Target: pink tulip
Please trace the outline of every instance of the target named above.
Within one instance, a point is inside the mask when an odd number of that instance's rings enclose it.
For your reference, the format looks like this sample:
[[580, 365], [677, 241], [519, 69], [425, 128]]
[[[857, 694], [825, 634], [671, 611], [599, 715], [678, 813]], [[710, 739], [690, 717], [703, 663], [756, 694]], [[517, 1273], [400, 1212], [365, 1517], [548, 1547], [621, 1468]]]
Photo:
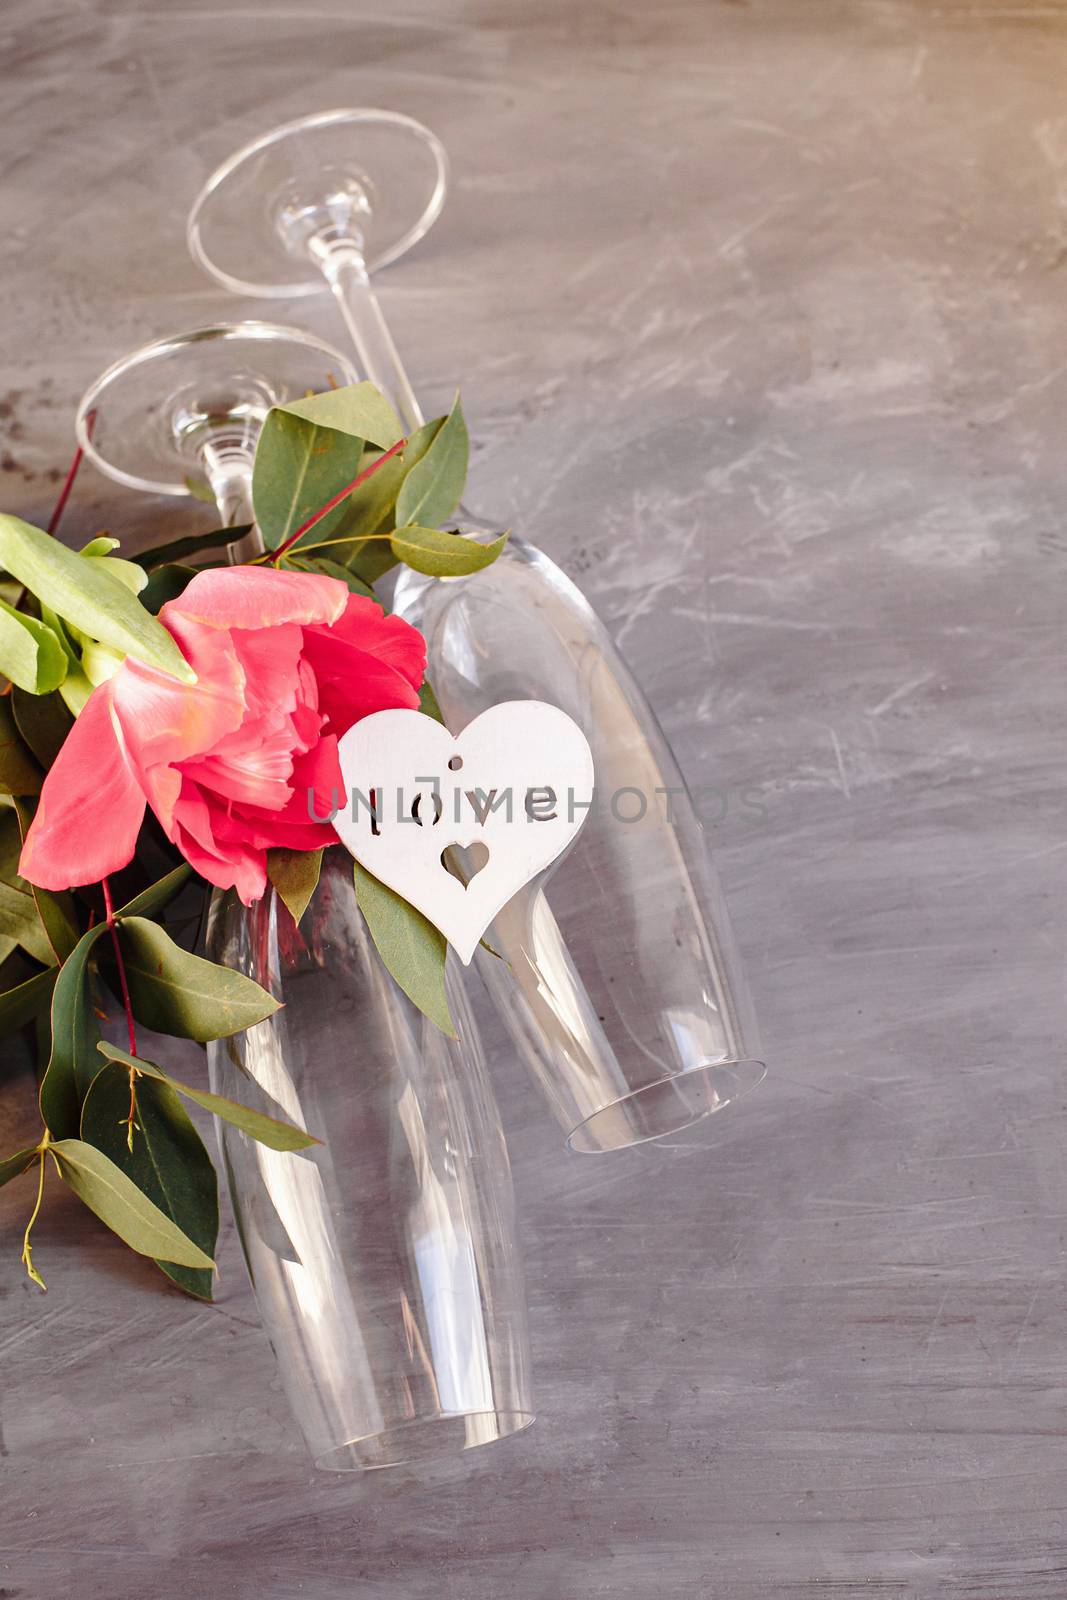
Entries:
[[200, 572], [159, 614], [198, 676], [192, 686], [129, 657], [112, 677], [94, 690], [46, 778], [37, 811], [23, 848], [19, 871], [36, 886], [53, 890], [93, 882], [122, 868], [132, 858], [147, 802], [169, 838], [203, 878], [221, 887], [235, 886], [245, 905], [261, 897], [266, 885], [266, 850], [274, 845], [312, 850], [337, 839], [332, 826], [311, 820], [347, 803], [337, 755], [337, 741], [355, 721], [382, 708], [416, 708], [426, 660], [424, 640], [415, 629], [329, 577], [249, 566]]

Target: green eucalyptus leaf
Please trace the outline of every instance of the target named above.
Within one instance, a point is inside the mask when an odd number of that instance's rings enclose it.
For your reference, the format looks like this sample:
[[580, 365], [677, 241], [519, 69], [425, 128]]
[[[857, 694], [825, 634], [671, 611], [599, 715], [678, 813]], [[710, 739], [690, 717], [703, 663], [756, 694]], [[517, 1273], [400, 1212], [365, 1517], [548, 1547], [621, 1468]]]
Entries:
[[157, 616], [163, 605], [180, 596], [196, 573], [196, 569], [181, 564], [170, 563], [154, 567], [140, 595], [140, 602], [153, 616]]
[[[287, 409], [275, 408], [268, 413], [261, 430], [253, 472], [253, 502], [257, 521], [267, 549], [277, 549], [295, 530], [357, 476], [363, 441], [330, 427], [318, 426]], [[316, 524], [305, 536], [308, 542], [328, 539], [344, 512], [344, 502]]]
[[0, 792], [14, 796], [40, 793], [43, 779], [41, 772], [22, 740], [13, 713], [10, 695], [0, 695]]
[[[356, 539], [387, 531], [395, 525], [396, 498], [407, 471], [407, 459], [411, 446], [410, 442], [403, 450], [379, 467], [347, 500], [344, 514], [335, 528], [335, 536]], [[365, 451], [359, 463], [359, 472], [366, 471], [382, 453], [374, 447]]]
[[59, 693], [36, 695], [17, 688], [12, 691], [11, 700], [15, 723], [25, 743], [45, 770], [52, 766], [74, 722]]
[[433, 689], [429, 681], [424, 679], [419, 691], [420, 711], [429, 716], [441, 725], [446, 726], [444, 717]]
[[168, 631], [146, 612], [123, 582], [105, 569], [107, 561], [84, 559], [44, 533], [16, 517], [0, 514], [0, 564], [62, 617], [89, 636], [159, 668], [188, 683], [196, 682], [194, 673]]
[[[446, 419], [440, 418], [423, 425], [410, 436], [402, 452], [386, 462], [348, 498], [343, 515], [333, 528], [331, 537], [345, 541], [335, 547], [335, 555], [370, 585], [397, 563], [387, 541], [378, 536], [396, 527], [397, 497], [404, 479], [425, 454]], [[374, 447], [364, 451], [359, 470], [364, 471], [373, 464], [380, 452]]]
[[267, 852], [267, 873], [270, 881], [292, 916], [294, 923], [298, 925], [319, 881], [323, 850], [301, 851], [277, 846]]
[[103, 1040], [98, 1046], [99, 1052], [110, 1060], [126, 1067], [134, 1066], [141, 1073], [168, 1084], [178, 1093], [212, 1114], [240, 1129], [258, 1142], [278, 1151], [300, 1151], [322, 1142], [293, 1124], [281, 1121], [226, 1098], [188, 1085], [166, 1074], [155, 1064], [133, 1056], [118, 1046]]
[[418, 910], [356, 863], [354, 873], [357, 900], [382, 961], [399, 986], [420, 1010], [448, 1035], [454, 1037], [456, 1032], [449, 1008], [445, 988], [445, 966], [447, 947], [444, 937]]
[[33, 895], [27, 890], [23, 891], [7, 883], [0, 883], [0, 933], [14, 940], [34, 959], [47, 966], [53, 964], [57, 959], [50, 945]]
[[181, 562], [184, 558], [223, 548], [243, 538], [251, 529], [251, 523], [213, 530], [206, 533], [183, 536], [141, 553], [139, 560], [151, 572], [164, 565]]
[[461, 498], [467, 474], [469, 454], [469, 437], [458, 395], [452, 409], [422, 457], [408, 472], [397, 498], [397, 527], [412, 525], [436, 528], [453, 514]]
[[167, 906], [192, 875], [192, 867], [184, 862], [134, 897], [116, 912], [116, 918], [141, 917], [154, 917]]
[[506, 545], [509, 535], [505, 532], [486, 545], [455, 533], [444, 532], [431, 528], [406, 525], [397, 529], [391, 537], [391, 546], [396, 557], [413, 569], [435, 577], [452, 577], [465, 575], [484, 569], [497, 559]]
[[52, 966], [0, 994], [0, 1033], [6, 1036], [28, 1023], [47, 1009], [60, 971], [60, 967]]
[[[292, 562], [291, 565], [298, 570], [313, 572], [332, 577], [345, 583], [350, 592], [373, 600], [384, 610], [384, 605], [379, 597], [370, 586], [349, 569], [330, 559], [306, 557]], [[287, 558], [283, 558], [283, 565], [287, 564]]]
[[212, 1258], [191, 1240], [163, 1211], [144, 1195], [124, 1172], [94, 1146], [76, 1138], [65, 1138], [48, 1146], [65, 1182], [91, 1210], [131, 1248], [138, 1253], [177, 1265], [209, 1270], [215, 1266]]
[[[20, 879], [15, 887], [26, 890], [32, 895], [51, 953], [50, 959], [61, 964], [72, 953], [78, 942], [77, 916], [71, 894], [47, 891]], [[14, 808], [21, 838], [24, 841], [32, 823], [37, 803], [21, 799], [14, 799]]]
[[25, 1172], [40, 1153], [36, 1148], [28, 1148], [0, 1161], [0, 1188]]
[[85, 933], [59, 971], [52, 997], [52, 1046], [48, 1065], [41, 1083], [40, 1098], [42, 1116], [53, 1137], [73, 1136], [78, 1131], [81, 1102], [99, 1068], [95, 1047], [100, 1037], [98, 1021], [90, 990], [88, 964], [97, 942], [107, 931], [107, 923], [100, 923]]
[[398, 558], [393, 551], [389, 538], [378, 536], [363, 540], [356, 549], [346, 560], [351, 571], [369, 586], [374, 584], [397, 565]]
[[26, 889], [26, 883], [19, 874], [18, 869], [22, 846], [22, 831], [18, 816], [14, 808], [3, 807], [0, 811], [0, 881], [21, 889]]
[[[82, 1109], [81, 1138], [108, 1157], [204, 1254], [213, 1257], [217, 1240], [219, 1215], [217, 1178], [210, 1156], [174, 1089], [167, 1082], [145, 1075], [136, 1079], [136, 1106], [133, 1147], [129, 1145], [127, 1124], [130, 1098], [129, 1068], [123, 1063], [102, 1066], [93, 1081]], [[185, 1291], [206, 1301], [212, 1298], [213, 1274], [209, 1271], [157, 1260], [162, 1271]]]
[[20, 688], [34, 695], [48, 694], [59, 686], [68, 671], [68, 658], [62, 643], [53, 630], [43, 622], [0, 601], [0, 672]]
[[358, 439], [383, 450], [390, 448], [403, 437], [403, 429], [396, 413], [382, 394], [372, 383], [365, 381], [354, 385], [331, 389], [294, 401], [279, 409], [291, 416]]
[[124, 917], [117, 923], [134, 1013], [138, 1020], [156, 1031], [207, 1042], [248, 1028], [276, 1011], [280, 1004], [254, 981], [237, 972], [191, 954], [178, 946], [160, 926], [140, 916]]

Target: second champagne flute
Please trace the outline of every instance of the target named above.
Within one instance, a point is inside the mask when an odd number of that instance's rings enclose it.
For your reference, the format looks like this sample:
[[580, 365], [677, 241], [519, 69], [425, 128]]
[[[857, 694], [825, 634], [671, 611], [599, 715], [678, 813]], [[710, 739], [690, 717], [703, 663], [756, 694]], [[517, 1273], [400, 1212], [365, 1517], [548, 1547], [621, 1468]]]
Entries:
[[[490, 940], [510, 967], [480, 953], [480, 967], [514, 1039], [566, 1131], [571, 1148], [594, 1154], [669, 1134], [737, 1100], [764, 1075], [754, 1012], [701, 828], [676, 760], [639, 686], [585, 597], [545, 553], [514, 537], [499, 560], [475, 579], [431, 579], [405, 570], [396, 587], [394, 606], [427, 637], [429, 676], [448, 725], [457, 734], [482, 711], [503, 699], [543, 698], [577, 719], [592, 747], [597, 783], [595, 808], [550, 890], [534, 884], [497, 919]], [[401, 114], [364, 108], [321, 113], [278, 127], [235, 153], [211, 176], [192, 208], [187, 236], [195, 258], [231, 291], [265, 297], [299, 297], [331, 288], [367, 376], [392, 399], [409, 431], [423, 423], [422, 414], [370, 281], [372, 271], [393, 261], [423, 235], [441, 211], [448, 177], [444, 149], [429, 129]]]

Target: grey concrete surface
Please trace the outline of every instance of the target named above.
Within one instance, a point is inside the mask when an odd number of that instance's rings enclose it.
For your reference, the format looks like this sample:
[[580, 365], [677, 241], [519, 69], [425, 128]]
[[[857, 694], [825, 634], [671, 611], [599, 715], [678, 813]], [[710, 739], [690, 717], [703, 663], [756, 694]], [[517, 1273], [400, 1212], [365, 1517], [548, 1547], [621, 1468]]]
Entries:
[[[1067, 8], [1058, 0], [723, 0], [398, 0], [262, 0], [252, 3], [8, 0], [0, 19], [3, 78], [3, 504], [45, 518], [70, 452], [74, 400], [103, 364], [143, 338], [264, 307], [227, 300], [186, 258], [183, 217], [201, 179], [239, 141], [301, 111], [366, 102], [414, 112], [444, 136], [456, 179], [442, 222], [380, 285], [420, 390], [440, 403], [461, 383], [477, 444], [470, 501], [543, 543], [585, 587], [628, 650], [694, 781], [760, 791], [763, 821], [733, 803], [712, 834], [763, 1019], [772, 1073], [758, 1095], [696, 1136], [613, 1158], [571, 1158], [488, 1018], [522, 1206], [541, 1417], [535, 1429], [424, 1482], [398, 1473], [356, 1482], [314, 1474], [297, 1443], [228, 1224], [219, 1307], [203, 1310], [172, 1294], [62, 1192], [50, 1193], [36, 1251], [51, 1288], [42, 1299], [17, 1265], [26, 1192], [0, 1194], [0, 1596], [480, 1600], [859, 1600], [870, 1595], [1010, 1600], [1067, 1595], [1067, 1184], [1063, 1025], [1067, 301]], [[70, 513], [69, 534], [202, 523], [204, 509], [154, 505], [85, 472]], [[0, 1126], [6, 1149], [33, 1126], [25, 1076], [4, 1079]], [[328, 302], [267, 311], [340, 340]]]

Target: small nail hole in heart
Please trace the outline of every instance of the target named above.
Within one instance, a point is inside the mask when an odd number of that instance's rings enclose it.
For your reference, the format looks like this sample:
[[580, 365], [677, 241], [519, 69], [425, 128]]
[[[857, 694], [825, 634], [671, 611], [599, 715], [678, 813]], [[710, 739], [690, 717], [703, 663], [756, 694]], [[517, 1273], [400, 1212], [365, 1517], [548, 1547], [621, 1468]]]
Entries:
[[474, 877], [487, 865], [490, 853], [487, 846], [479, 840], [468, 847], [448, 846], [441, 852], [441, 865], [467, 888]]

